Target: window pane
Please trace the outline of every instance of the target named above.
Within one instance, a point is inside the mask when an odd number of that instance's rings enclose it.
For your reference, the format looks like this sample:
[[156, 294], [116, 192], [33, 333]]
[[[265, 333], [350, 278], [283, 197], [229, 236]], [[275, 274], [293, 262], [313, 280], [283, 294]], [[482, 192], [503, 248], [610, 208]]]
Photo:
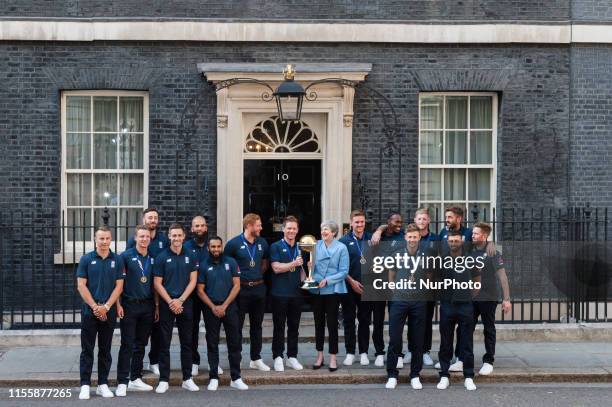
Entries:
[[[65, 222], [66, 228], [65, 235], [67, 241], [73, 241], [82, 242], [83, 240], [88, 241], [92, 241], [91, 216], [91, 209], [67, 209]], [[79, 246], [77, 242], [74, 247], [78, 249], [83, 247]], [[70, 249], [73, 248], [69, 246]]]
[[133, 209], [119, 208], [119, 216], [120, 216], [118, 225], [119, 227], [119, 240], [126, 240], [133, 235], [135, 230], [135, 226], [139, 223], [141, 216], [142, 212], [141, 208], [137, 209]]
[[116, 169], [117, 167], [116, 163], [117, 145], [117, 136], [112, 134], [94, 134], [94, 169]]
[[443, 124], [442, 116], [443, 112], [443, 97], [439, 96], [432, 96], [430, 97], [425, 97], [421, 98], [420, 125], [422, 129], [443, 129]]
[[120, 97], [120, 132], [143, 132], [143, 97]]
[[445, 138], [446, 158], [445, 160], [446, 164], [467, 164], [467, 132], [463, 131], [447, 131]]
[[[487, 203], [477, 203], [476, 209], [478, 209], [478, 216], [477, 221], [492, 221], [491, 205]], [[475, 219], [474, 218], [473, 212], [475, 208], [473, 203], [469, 203], [469, 207], [470, 211], [468, 214], [468, 218], [472, 223]]]
[[465, 185], [466, 187], [465, 178], [465, 169], [444, 169], [444, 196], [445, 200], [465, 200]]
[[490, 182], [491, 170], [487, 169], [469, 169], [469, 200], [490, 200]]
[[[112, 229], [113, 241], [116, 239], [116, 232], [114, 228], [117, 225], [116, 220], [117, 209], [109, 209], [108, 212], [109, 217], [108, 224]], [[94, 210], [94, 225], [97, 226], [105, 224], [103, 218], [104, 212], [104, 208], [98, 208]], [[111, 249], [115, 251], [114, 245], [114, 241], [111, 245]]]
[[421, 164], [442, 164], [442, 132], [438, 131], [423, 131], [420, 138], [421, 160]]
[[93, 114], [94, 123], [94, 132], [117, 132], [117, 97], [93, 97], [94, 115]]
[[143, 141], [143, 135], [139, 134], [119, 134], [119, 153], [120, 169], [143, 169], [143, 155], [144, 150]]
[[66, 169], [87, 169], [91, 168], [90, 153], [90, 134], [74, 134], [68, 133], [66, 139]]
[[91, 174], [67, 174], [67, 206], [91, 206]]
[[475, 129], [492, 129], [492, 97], [488, 96], [474, 96], [470, 98], [470, 128]]
[[474, 131], [470, 133], [470, 160], [472, 164], [492, 164], [492, 131]]
[[86, 96], [74, 96], [66, 98], [66, 121], [67, 131], [80, 132], [90, 132], [90, 112], [91, 104], [90, 97]]
[[446, 129], [467, 129], [467, 96], [450, 96], [446, 98]]
[[441, 200], [441, 170], [437, 169], [421, 169], [420, 176], [420, 201]]
[[94, 205], [99, 206], [117, 206], [118, 202], [117, 195], [117, 174], [94, 174]]
[[122, 174], [120, 177], [120, 205], [143, 205], [143, 174]]

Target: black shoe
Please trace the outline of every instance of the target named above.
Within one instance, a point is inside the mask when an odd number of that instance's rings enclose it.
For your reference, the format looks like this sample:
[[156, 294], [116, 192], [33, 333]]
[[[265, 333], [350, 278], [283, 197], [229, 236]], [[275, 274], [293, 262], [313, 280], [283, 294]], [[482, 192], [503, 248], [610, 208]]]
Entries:
[[317, 370], [321, 368], [323, 365], [324, 367], [324, 363], [322, 363], [319, 365], [313, 364], [313, 370]]
[[329, 370], [330, 372], [334, 372], [338, 370], [338, 367], [331, 367], [330, 365]]

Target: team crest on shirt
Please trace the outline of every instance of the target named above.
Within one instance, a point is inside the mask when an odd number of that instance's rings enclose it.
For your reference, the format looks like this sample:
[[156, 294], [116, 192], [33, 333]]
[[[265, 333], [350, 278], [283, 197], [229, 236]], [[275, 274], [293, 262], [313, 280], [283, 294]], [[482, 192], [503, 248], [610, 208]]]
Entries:
[[225, 263], [225, 268], [228, 272], [230, 269], [230, 265], [227, 263]]
[[258, 244], [258, 250], [261, 251], [262, 251], [262, 247], [261, 244]]
[[162, 249], [163, 247], [163, 242], [160, 241], [158, 244], [159, 244], [159, 248]]
[[113, 259], [111, 262], [111, 268], [115, 268], [115, 262]]
[[189, 264], [189, 257], [187, 256], [185, 256], [185, 264]]

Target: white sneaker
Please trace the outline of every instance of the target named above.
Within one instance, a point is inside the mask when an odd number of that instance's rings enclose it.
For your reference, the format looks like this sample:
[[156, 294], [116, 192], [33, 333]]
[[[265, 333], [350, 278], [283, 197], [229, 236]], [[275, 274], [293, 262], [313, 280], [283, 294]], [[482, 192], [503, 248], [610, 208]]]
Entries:
[[377, 357], [376, 355], [375, 363], [374, 361], [375, 366], [379, 367], [383, 367], [384, 365], [384, 355], [378, 355]]
[[402, 369], [404, 367], [404, 363], [402, 358], [400, 356], [397, 361], [397, 363], [396, 368], [398, 369]]
[[252, 369], [257, 369], [261, 371], [270, 371], [270, 367], [265, 364], [262, 359], [257, 359], [259, 360], [251, 361], [250, 362], [249, 367]]
[[423, 387], [418, 377], [414, 377], [416, 378], [412, 378], [410, 384], [411, 382], [411, 387], [416, 390], [421, 390]]
[[192, 364], [191, 374], [193, 378], [193, 376], [197, 376], [199, 373], [199, 365], [195, 364]]
[[389, 378], [385, 386], [386, 389], [395, 389], [397, 385], [397, 379], [395, 378]]
[[461, 360], [457, 360], [457, 361], [449, 366], [449, 371], [452, 372], [462, 372], [463, 370], [463, 363]]
[[160, 364], [153, 364], [149, 366], [149, 370], [155, 375], [158, 376], [160, 376], [159, 365]]
[[347, 354], [343, 362], [343, 365], [347, 366], [351, 366], [354, 362], [355, 356], [354, 354]]
[[283, 358], [279, 356], [274, 359], [274, 370], [278, 372], [283, 372], [284, 370], [284, 362]]
[[423, 364], [426, 366], [432, 366], [434, 363], [429, 353], [428, 352], [423, 354]]
[[[221, 375], [223, 374], [223, 370], [220, 366], [219, 364], [218, 367], [218, 374]], [[207, 370], [210, 371], [210, 366], [209, 364]]]
[[465, 385], [466, 390], [472, 391], [477, 389], [476, 385], [474, 383], [472, 378], [466, 378], [464, 382], [464, 387]]
[[155, 390], [156, 393], [162, 394], [164, 393], [168, 390], [169, 386], [168, 382], [162, 381], [160, 381], [156, 389]]
[[182, 387], [183, 388], [190, 391], [199, 391], [199, 387], [195, 384], [192, 378], [189, 379], [184, 381], [183, 380]]
[[450, 384], [449, 379], [446, 377], [441, 377], [439, 382], [436, 387], [440, 390], [444, 390], [448, 388]]
[[488, 363], [484, 363], [479, 372], [479, 375], [490, 375], [493, 371], [493, 365]]
[[406, 351], [404, 358], [403, 357], [403, 362], [407, 364], [411, 362], [411, 358], [412, 356], [410, 351], [408, 351], [407, 353]]
[[295, 370], [303, 370], [303, 366], [300, 363], [297, 358], [293, 357], [291, 357], [287, 359], [287, 365]]
[[207, 387], [207, 390], [212, 391], [216, 391], [218, 388], [218, 379], [210, 379], [209, 383]]
[[125, 384], [119, 384], [115, 392], [115, 395], [119, 397], [125, 397], [127, 393], [127, 385]]
[[434, 368], [439, 370], [440, 368], [441, 370], [441, 366], [440, 362], [436, 362], [434, 366]]
[[368, 354], [366, 353], [361, 353], [360, 358], [360, 365], [365, 366], [369, 365], [370, 361], [369, 362]]
[[145, 383], [139, 378], [137, 378], [137, 379], [128, 383], [128, 388], [129, 390], [140, 391], [149, 391], [153, 390], [153, 387]]
[[239, 390], [248, 390], [248, 386], [243, 382], [241, 378], [238, 379], [234, 381], [233, 379], [230, 383], [230, 386]]
[[80, 389], [79, 398], [79, 399], [83, 400], [87, 400], [90, 399], [90, 386], [88, 385], [82, 385]]
[[111, 390], [110, 390], [106, 384], [98, 385], [98, 386], [96, 390], [96, 395], [102, 396], [104, 398], [110, 398], [114, 397], [114, 395]]

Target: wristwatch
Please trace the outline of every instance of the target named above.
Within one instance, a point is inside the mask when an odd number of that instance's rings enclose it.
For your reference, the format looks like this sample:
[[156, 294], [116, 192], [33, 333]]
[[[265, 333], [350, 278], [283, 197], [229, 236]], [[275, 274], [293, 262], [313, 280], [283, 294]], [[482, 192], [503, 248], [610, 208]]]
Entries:
[[108, 311], [110, 311], [111, 307], [108, 303], [104, 303], [106, 304], [103, 304], [104, 308]]

